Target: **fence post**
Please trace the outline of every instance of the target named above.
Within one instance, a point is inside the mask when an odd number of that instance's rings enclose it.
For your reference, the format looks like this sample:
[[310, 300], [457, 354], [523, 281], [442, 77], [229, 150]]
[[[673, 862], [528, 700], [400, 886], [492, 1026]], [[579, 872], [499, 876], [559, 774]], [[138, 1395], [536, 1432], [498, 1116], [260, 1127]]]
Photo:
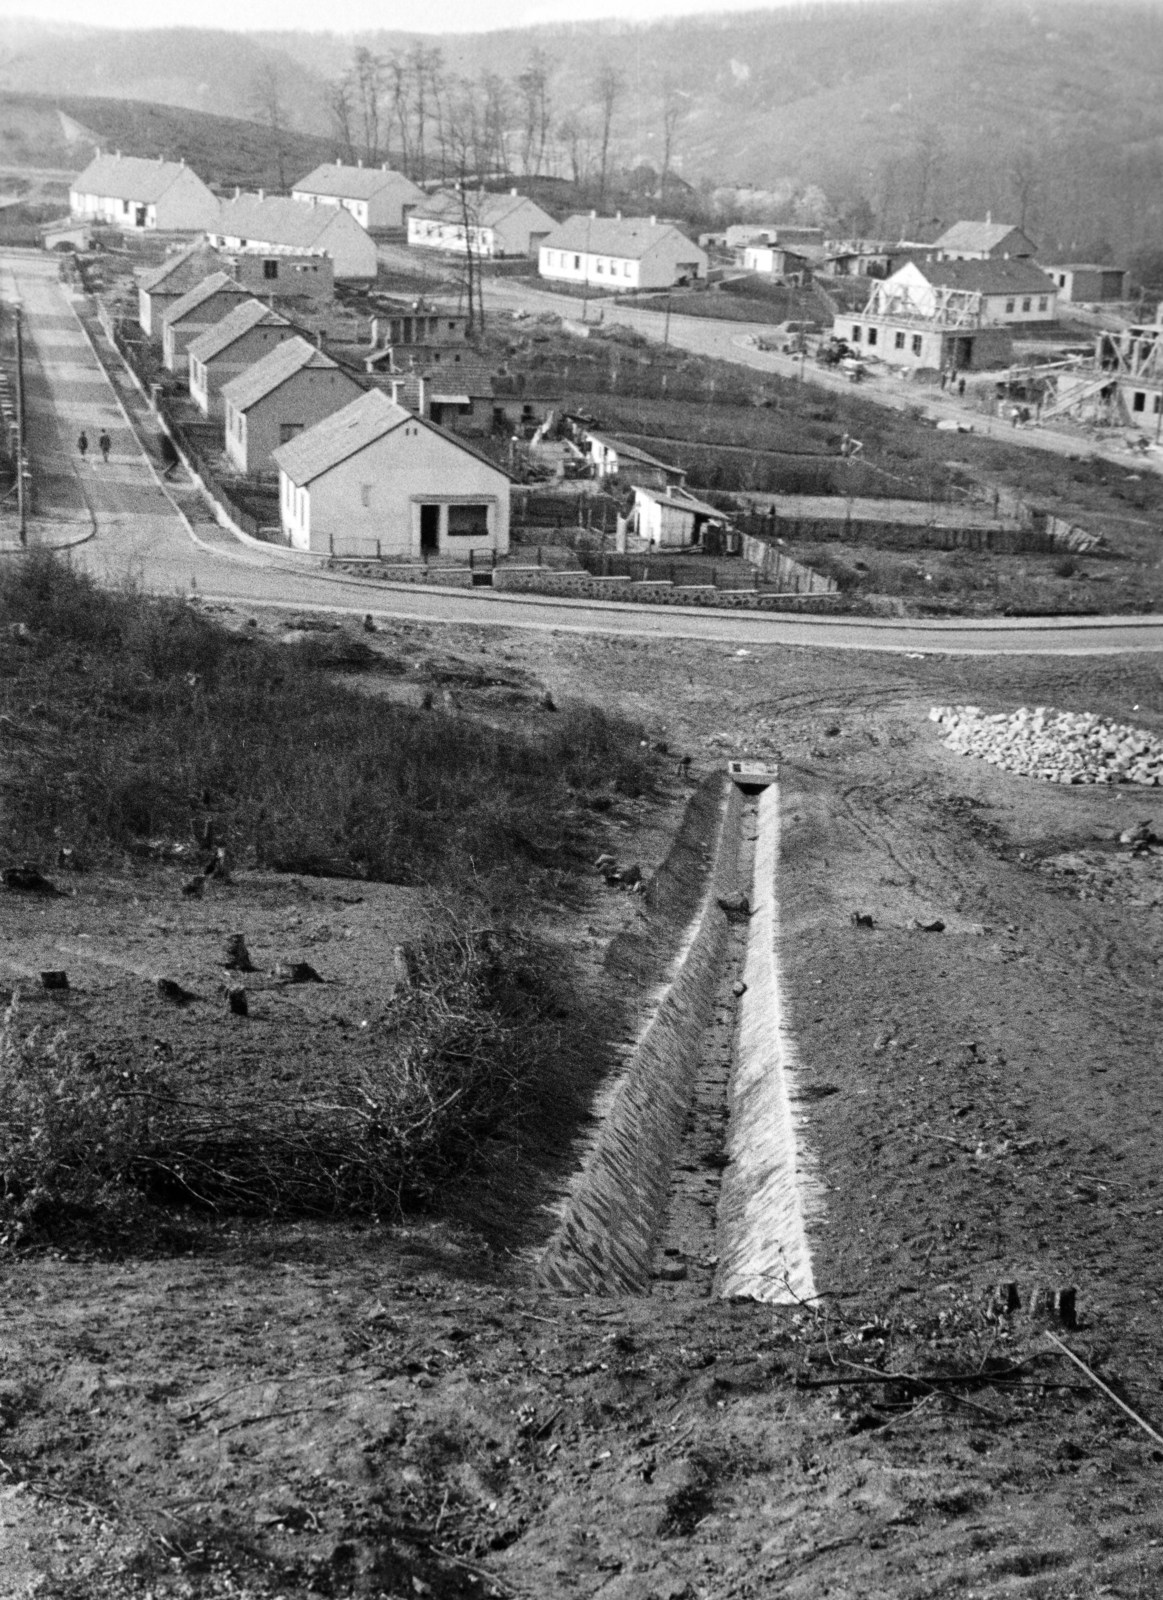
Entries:
[[381, 541], [377, 537], [376, 544], [376, 551], [377, 561], [382, 563], [382, 556]]

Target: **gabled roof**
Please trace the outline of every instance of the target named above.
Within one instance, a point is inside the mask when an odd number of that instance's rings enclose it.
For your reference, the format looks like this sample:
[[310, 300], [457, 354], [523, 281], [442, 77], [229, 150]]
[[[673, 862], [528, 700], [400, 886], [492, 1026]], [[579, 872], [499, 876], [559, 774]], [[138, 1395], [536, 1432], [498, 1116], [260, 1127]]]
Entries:
[[162, 320], [164, 324], [172, 324], [181, 321], [218, 293], [227, 292], [238, 298], [249, 298], [249, 292], [225, 272], [217, 271], [207, 276], [164, 311]]
[[[280, 387], [298, 372], [309, 369], [340, 370], [339, 364], [303, 337], [297, 335], [282, 342], [223, 386], [222, 396], [243, 413]], [[354, 383], [360, 381], [348, 372]]]
[[483, 462], [502, 476], [510, 476], [503, 467], [456, 435], [398, 405], [376, 387], [339, 411], [310, 428], [273, 452], [273, 460], [296, 486], [305, 486], [321, 475], [407, 423], [419, 424], [465, 453]]
[[1010, 294], [1044, 294], [1055, 292], [1057, 285], [1033, 262], [1020, 258], [959, 261], [938, 261], [926, 259], [914, 263], [929, 284], [991, 295]]
[[934, 249], [942, 251], [973, 251], [988, 252], [996, 248], [1012, 235], [1016, 235], [1033, 249], [1032, 244], [1016, 225], [986, 221], [962, 220], [953, 224], [934, 241]]
[[138, 279], [138, 287], [150, 294], [162, 288], [171, 293], [185, 293], [218, 268], [219, 255], [213, 247], [202, 242], [192, 244], [168, 257], [158, 267], [142, 272]]
[[724, 521], [729, 520], [727, 513], [700, 500], [684, 488], [654, 489], [643, 486], [632, 485], [635, 492], [662, 505], [699, 516], [707, 516]]
[[208, 361], [220, 354], [245, 334], [260, 325], [290, 327], [290, 321], [255, 298], [241, 303], [194, 340], [189, 347], [189, 356], [199, 361]]
[[[526, 207], [532, 207], [544, 217], [548, 227], [552, 228], [554, 220], [528, 197], [508, 192], [501, 194], [479, 192], [468, 196], [468, 210], [470, 226], [497, 227], [509, 216]], [[460, 194], [450, 191], [437, 191], [423, 204], [414, 209], [412, 215], [423, 220], [463, 221], [465, 207]]]
[[424, 192], [402, 173], [381, 167], [350, 166], [337, 162], [322, 164], [292, 186], [293, 192], [324, 195], [345, 199], [368, 200], [386, 190], [402, 192], [406, 197], [424, 198]]
[[642, 465], [649, 465], [671, 473], [686, 476], [685, 471], [671, 463], [664, 462], [650, 455], [643, 450], [612, 435], [593, 429], [586, 429], [587, 437], [611, 449], [619, 456]]
[[543, 248], [569, 250], [613, 256], [625, 259], [639, 259], [662, 241], [677, 236], [685, 246], [697, 255], [701, 251], [675, 225], [641, 217], [614, 218], [592, 217], [586, 214], [574, 214], [560, 224], [541, 242]]
[[72, 188], [78, 192], [148, 204], [158, 201], [176, 181], [190, 173], [185, 164], [117, 155], [99, 155], [73, 181]]
[[357, 229], [363, 235], [361, 225], [342, 207], [308, 205], [287, 197], [260, 197], [256, 195], [243, 195], [235, 199], [222, 202], [215, 231], [223, 237], [244, 239], [250, 242], [322, 248], [323, 237], [330, 228]]
[[491, 371], [487, 366], [479, 363], [464, 362], [427, 366], [417, 369], [417, 373], [424, 378], [430, 400], [450, 400], [455, 397], [465, 396], [469, 398], [493, 398], [494, 389]]

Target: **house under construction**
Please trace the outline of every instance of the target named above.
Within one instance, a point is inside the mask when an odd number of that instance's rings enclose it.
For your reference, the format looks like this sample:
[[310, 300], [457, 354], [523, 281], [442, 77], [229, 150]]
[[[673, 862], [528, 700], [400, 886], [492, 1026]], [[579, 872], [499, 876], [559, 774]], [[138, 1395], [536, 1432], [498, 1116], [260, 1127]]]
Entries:
[[1047, 395], [1040, 412], [1043, 422], [1056, 416], [1071, 416], [1079, 421], [1106, 426], [1130, 425], [1154, 434], [1157, 440], [1163, 430], [1163, 322], [1103, 332], [1097, 337], [1094, 358], [1085, 361], [1073, 360], [1048, 364], [1038, 370], [1038, 376], [1046, 383]]
[[985, 295], [980, 291], [939, 284], [919, 284], [899, 280], [899, 275], [876, 284], [862, 313], [837, 316], [833, 334], [867, 355], [894, 365], [920, 369], [968, 371], [1003, 367], [1011, 357], [1012, 343], [1008, 329], [986, 322]]

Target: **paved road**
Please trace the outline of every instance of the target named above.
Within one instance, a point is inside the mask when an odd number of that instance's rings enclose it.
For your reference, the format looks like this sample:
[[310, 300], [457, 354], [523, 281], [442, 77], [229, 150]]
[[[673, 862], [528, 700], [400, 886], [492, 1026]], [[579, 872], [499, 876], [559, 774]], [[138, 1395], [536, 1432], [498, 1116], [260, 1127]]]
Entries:
[[[952, 653], [1108, 653], [1163, 649], [1163, 617], [1094, 619], [1075, 626], [1054, 622], [931, 622], [836, 619], [573, 601], [359, 582], [320, 572], [308, 559], [245, 545], [202, 524], [194, 537], [127, 419], [122, 406], [134, 407], [149, 439], [149, 415], [122, 374], [114, 387], [98, 361], [49, 259], [14, 254], [0, 257], [0, 293], [19, 296], [24, 306], [28, 339], [36, 362], [35, 413], [39, 424], [29, 433], [33, 468], [58, 529], [72, 516], [79, 538], [96, 529], [96, 536], [76, 549], [72, 558], [106, 582], [132, 581], [154, 592], [192, 594], [251, 607], [305, 608], [426, 622], [695, 639], [735, 645], [788, 644], [835, 648]], [[93, 439], [107, 425], [114, 441], [109, 461], [77, 459], [75, 437], [83, 426]]]

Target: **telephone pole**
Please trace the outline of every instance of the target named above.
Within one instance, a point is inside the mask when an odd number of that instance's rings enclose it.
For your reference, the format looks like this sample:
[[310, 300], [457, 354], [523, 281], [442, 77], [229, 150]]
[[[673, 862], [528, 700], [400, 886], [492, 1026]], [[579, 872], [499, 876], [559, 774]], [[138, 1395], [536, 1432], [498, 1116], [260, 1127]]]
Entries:
[[16, 407], [17, 429], [16, 454], [17, 498], [20, 542], [22, 546], [27, 546], [27, 519], [25, 461], [25, 411], [23, 349], [22, 308], [20, 302], [13, 302], [15, 337], [16, 365]]

